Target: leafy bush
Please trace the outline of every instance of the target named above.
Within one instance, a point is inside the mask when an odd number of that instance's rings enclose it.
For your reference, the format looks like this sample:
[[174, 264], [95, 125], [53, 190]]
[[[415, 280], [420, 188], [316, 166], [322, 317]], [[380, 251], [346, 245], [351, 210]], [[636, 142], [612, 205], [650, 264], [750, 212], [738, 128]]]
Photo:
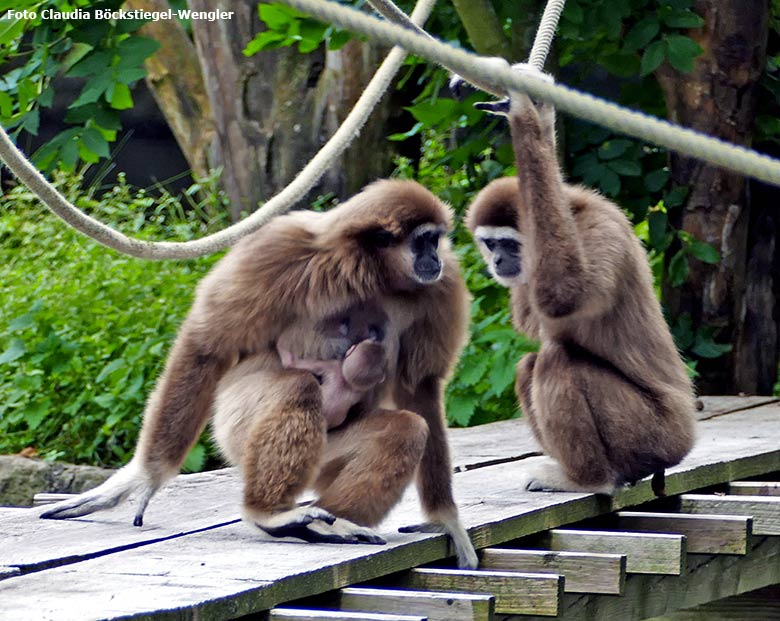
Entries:
[[[0, 381], [0, 452], [15, 452], [27, 446], [35, 446], [43, 457], [96, 464], [116, 465], [127, 460], [139, 428], [145, 400], [162, 366], [168, 347], [190, 303], [195, 284], [214, 262], [215, 257], [186, 261], [151, 262], [127, 257], [98, 245], [73, 231], [44, 209], [24, 187], [17, 187], [0, 199]], [[80, 178], [60, 176], [57, 184], [79, 207], [126, 233], [151, 239], [182, 240], [204, 235], [213, 225], [222, 228], [216, 213], [224, 213], [221, 196], [213, 191], [213, 179], [190, 188], [189, 198], [204, 188], [205, 201], [185, 203], [167, 194], [154, 199], [143, 191], [132, 191], [121, 178], [119, 184], [98, 200], [79, 188]], [[205, 456], [202, 446], [192, 453], [188, 465], [197, 469]]]

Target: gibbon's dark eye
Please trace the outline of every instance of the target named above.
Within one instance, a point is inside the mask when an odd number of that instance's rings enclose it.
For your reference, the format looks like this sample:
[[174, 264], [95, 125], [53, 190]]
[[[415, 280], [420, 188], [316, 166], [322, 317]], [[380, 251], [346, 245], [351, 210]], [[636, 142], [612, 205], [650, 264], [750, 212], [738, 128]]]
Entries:
[[487, 249], [492, 252], [495, 248], [496, 244], [495, 240], [490, 238], [487, 238], [482, 240]]
[[395, 241], [393, 234], [385, 229], [380, 228], [368, 232], [365, 239], [369, 245], [378, 248], [386, 248], [392, 245]]

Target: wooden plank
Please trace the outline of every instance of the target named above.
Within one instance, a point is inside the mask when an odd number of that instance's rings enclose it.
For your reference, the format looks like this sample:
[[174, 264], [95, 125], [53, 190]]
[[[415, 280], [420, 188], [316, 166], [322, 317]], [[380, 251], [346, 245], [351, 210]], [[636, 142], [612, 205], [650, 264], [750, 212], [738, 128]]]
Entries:
[[[625, 591], [623, 597], [607, 597], [599, 595], [564, 594], [558, 621], [639, 621], [670, 614], [676, 610], [698, 606], [706, 602], [736, 595], [771, 585], [780, 583], [780, 537], [753, 537], [748, 555], [689, 555], [686, 571], [680, 576], [660, 576], [632, 574], [627, 577]], [[545, 621], [545, 616], [523, 617], [523, 621]], [[700, 621], [712, 621], [707, 617]]]
[[21, 573], [19, 568], [13, 567], [0, 566], [0, 580], [19, 575]]
[[780, 401], [777, 397], [755, 396], [748, 397], [730, 396], [701, 396], [698, 400], [702, 407], [697, 413], [698, 419], [703, 421], [733, 413], [757, 408], [762, 406], [775, 404]]
[[384, 613], [401, 614], [412, 611], [416, 614], [423, 614], [431, 621], [492, 621], [495, 607], [495, 598], [488, 594], [482, 594], [367, 588], [344, 588], [339, 591], [339, 607], [344, 610], [366, 610]]
[[780, 496], [780, 482], [750, 481], [737, 481], [729, 483], [728, 494], [735, 495], [762, 496]]
[[616, 527], [621, 530], [652, 533], [680, 534], [687, 536], [687, 553], [724, 554], [746, 554], [749, 537], [752, 533], [752, 518], [744, 516], [722, 515], [695, 515], [622, 511], [617, 513]]
[[562, 576], [546, 574], [534, 574], [506, 571], [489, 571], [427, 568], [420, 568], [409, 571], [401, 580], [404, 585], [416, 589], [440, 591], [481, 592], [493, 594], [495, 598], [495, 612], [502, 614], [531, 614], [547, 616], [557, 616], [559, 609], [559, 601], [563, 592], [564, 580]]
[[681, 575], [685, 565], [686, 544], [684, 536], [679, 535], [560, 529], [554, 529], [540, 538], [550, 550], [619, 554], [626, 554], [626, 572], [631, 573], [661, 574], [668, 575]]
[[322, 620], [335, 621], [429, 621], [427, 617], [414, 615], [381, 614], [366, 612], [354, 612], [284, 608], [276, 608], [271, 610], [268, 617], [270, 621], [318, 621]]
[[568, 593], [586, 593], [619, 594], [623, 592], [626, 574], [626, 556], [619, 554], [604, 554], [573, 552], [555, 552], [539, 550], [524, 550], [497, 548], [488, 548], [481, 551], [480, 569], [507, 570], [534, 573], [547, 573], [564, 575], [564, 591]]
[[726, 598], [686, 610], [681, 610], [671, 614], [660, 617], [656, 617], [648, 621], [780, 621], [780, 584], [747, 593]]
[[[192, 474], [177, 478], [151, 505], [144, 529], [131, 528], [133, 507], [128, 505], [79, 520], [56, 522], [0, 517], [0, 565], [15, 566], [17, 560], [56, 559], [60, 562], [83, 561], [67, 566], [24, 575], [0, 583], [0, 617], [5, 621], [35, 618], [68, 618], [68, 609], [80, 621], [108, 615], [178, 618], [187, 614], [217, 621], [268, 609], [285, 602], [339, 588], [453, 555], [448, 538], [435, 534], [399, 535], [396, 528], [423, 520], [415, 490], [411, 490], [379, 529], [389, 542], [387, 546], [337, 546], [266, 542], [241, 523], [216, 527], [223, 515], [235, 515], [240, 504], [241, 482], [231, 473], [205, 481]], [[609, 498], [590, 494], [550, 494], [517, 492], [516, 481], [523, 468], [522, 462], [510, 462], [457, 474], [454, 478], [456, 496], [463, 520], [478, 547], [496, 545], [547, 529], [653, 500], [654, 496], [646, 480]], [[667, 471], [667, 491], [673, 494], [780, 471], [780, 451], [775, 432], [780, 422], [780, 407], [770, 406], [722, 416], [701, 424], [699, 442], [683, 463]], [[531, 435], [522, 420], [501, 425], [502, 446], [491, 446], [492, 456], [515, 453]], [[461, 431], [473, 434], [474, 455], [464, 457], [478, 461], [487, 455], [479, 450], [496, 433], [478, 428]], [[84, 561], [85, 554], [106, 555]], [[198, 522], [205, 526], [192, 530]]]
[[694, 494], [685, 494], [679, 497], [679, 509], [682, 513], [699, 514], [715, 514], [749, 516], [753, 516], [753, 533], [757, 535], [780, 535], [780, 497], [762, 496], [729, 496]]
[[149, 505], [142, 528], [132, 526], [134, 508], [132, 500], [116, 508], [73, 520], [42, 520], [38, 518], [44, 507], [19, 510], [12, 517], [0, 516], [0, 531], [2, 538], [0, 549], [0, 565], [20, 566], [24, 571], [35, 571], [68, 563], [73, 563], [138, 546], [146, 545], [221, 525], [238, 522], [241, 503], [242, 484], [231, 468], [211, 472], [178, 476], [175, 483], [164, 488]]

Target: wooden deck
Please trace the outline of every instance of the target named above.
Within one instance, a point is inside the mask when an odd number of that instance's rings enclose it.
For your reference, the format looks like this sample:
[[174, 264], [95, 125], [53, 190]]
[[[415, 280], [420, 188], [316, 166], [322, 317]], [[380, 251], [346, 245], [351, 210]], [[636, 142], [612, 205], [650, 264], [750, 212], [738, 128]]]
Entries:
[[[413, 489], [379, 529], [388, 542], [387, 546], [312, 544], [264, 541], [239, 521], [240, 483], [231, 469], [179, 477], [150, 504], [143, 528], [133, 528], [131, 505], [72, 521], [38, 521], [39, 509], [0, 509], [0, 619], [229, 619], [278, 608], [256, 619], [470, 620], [485, 619], [644, 619], [780, 583], [780, 493], [777, 485], [742, 481], [780, 472], [780, 402], [767, 398], [704, 398], [698, 444], [683, 464], [667, 472], [667, 493], [678, 496], [635, 509], [654, 498], [648, 482], [623, 490], [612, 499], [588, 494], [519, 493], [513, 483], [524, 459], [539, 453], [523, 421], [510, 421], [450, 432], [455, 468], [455, 494], [464, 520], [478, 549], [486, 548], [479, 572], [453, 572], [445, 536], [397, 533], [398, 527], [422, 520]], [[373, 611], [369, 613], [305, 613], [290, 610], [302, 607]]]

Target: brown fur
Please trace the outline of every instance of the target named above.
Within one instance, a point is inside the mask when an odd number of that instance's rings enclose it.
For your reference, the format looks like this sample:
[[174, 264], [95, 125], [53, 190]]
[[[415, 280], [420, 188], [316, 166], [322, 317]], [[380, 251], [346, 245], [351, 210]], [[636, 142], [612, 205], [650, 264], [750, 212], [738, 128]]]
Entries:
[[539, 353], [526, 356], [518, 366], [516, 393], [533, 431], [546, 453], [561, 465], [542, 469], [525, 482], [530, 489], [562, 489], [576, 491], [609, 491], [619, 484], [630, 483], [681, 461], [694, 442], [693, 389], [655, 297], [646, 256], [626, 217], [616, 205], [591, 190], [564, 184], [549, 136], [550, 119], [542, 120], [526, 95], [514, 94], [509, 117], [519, 176], [495, 180], [477, 195], [465, 220], [473, 233], [478, 226], [506, 226], [507, 204], [512, 206], [515, 216], [512, 226], [523, 236], [522, 263], [525, 279], [513, 281], [510, 291], [514, 325], [518, 330], [542, 341]]
[[[140, 524], [144, 506], [157, 488], [176, 472], [215, 409], [215, 436], [226, 456], [240, 467], [245, 481], [244, 515], [262, 527], [281, 524], [274, 516], [295, 515], [301, 529], [313, 526], [327, 531], [329, 517], [318, 507], [293, 509], [296, 494], [316, 481], [322, 503], [339, 518], [372, 525], [381, 520], [419, 468], [419, 489], [426, 511], [452, 529], [462, 564], [476, 565], [476, 555], [458, 519], [451, 491], [451, 470], [444, 428], [442, 390], [467, 336], [469, 296], [446, 237], [438, 245], [443, 274], [437, 282], [422, 284], [414, 278], [413, 259], [406, 237], [421, 223], [449, 228], [451, 213], [433, 194], [412, 181], [379, 181], [328, 213], [295, 212], [279, 217], [238, 243], [199, 284], [192, 308], [183, 323], [159, 382], [147, 405], [136, 456], [115, 479], [78, 499], [50, 509], [43, 517], [73, 517], [115, 504], [136, 487], [144, 492], [135, 522]], [[322, 411], [322, 395], [315, 377], [307, 371], [283, 368], [276, 344], [285, 331], [308, 335], [296, 345], [298, 355], [313, 355], [306, 338], [316, 339], [322, 320], [347, 315], [360, 304], [373, 304], [387, 316], [385, 339], [389, 371], [373, 409], [328, 435]], [[388, 248], [370, 242], [380, 228], [390, 232], [395, 240]], [[320, 340], [313, 354], [324, 355]]]

